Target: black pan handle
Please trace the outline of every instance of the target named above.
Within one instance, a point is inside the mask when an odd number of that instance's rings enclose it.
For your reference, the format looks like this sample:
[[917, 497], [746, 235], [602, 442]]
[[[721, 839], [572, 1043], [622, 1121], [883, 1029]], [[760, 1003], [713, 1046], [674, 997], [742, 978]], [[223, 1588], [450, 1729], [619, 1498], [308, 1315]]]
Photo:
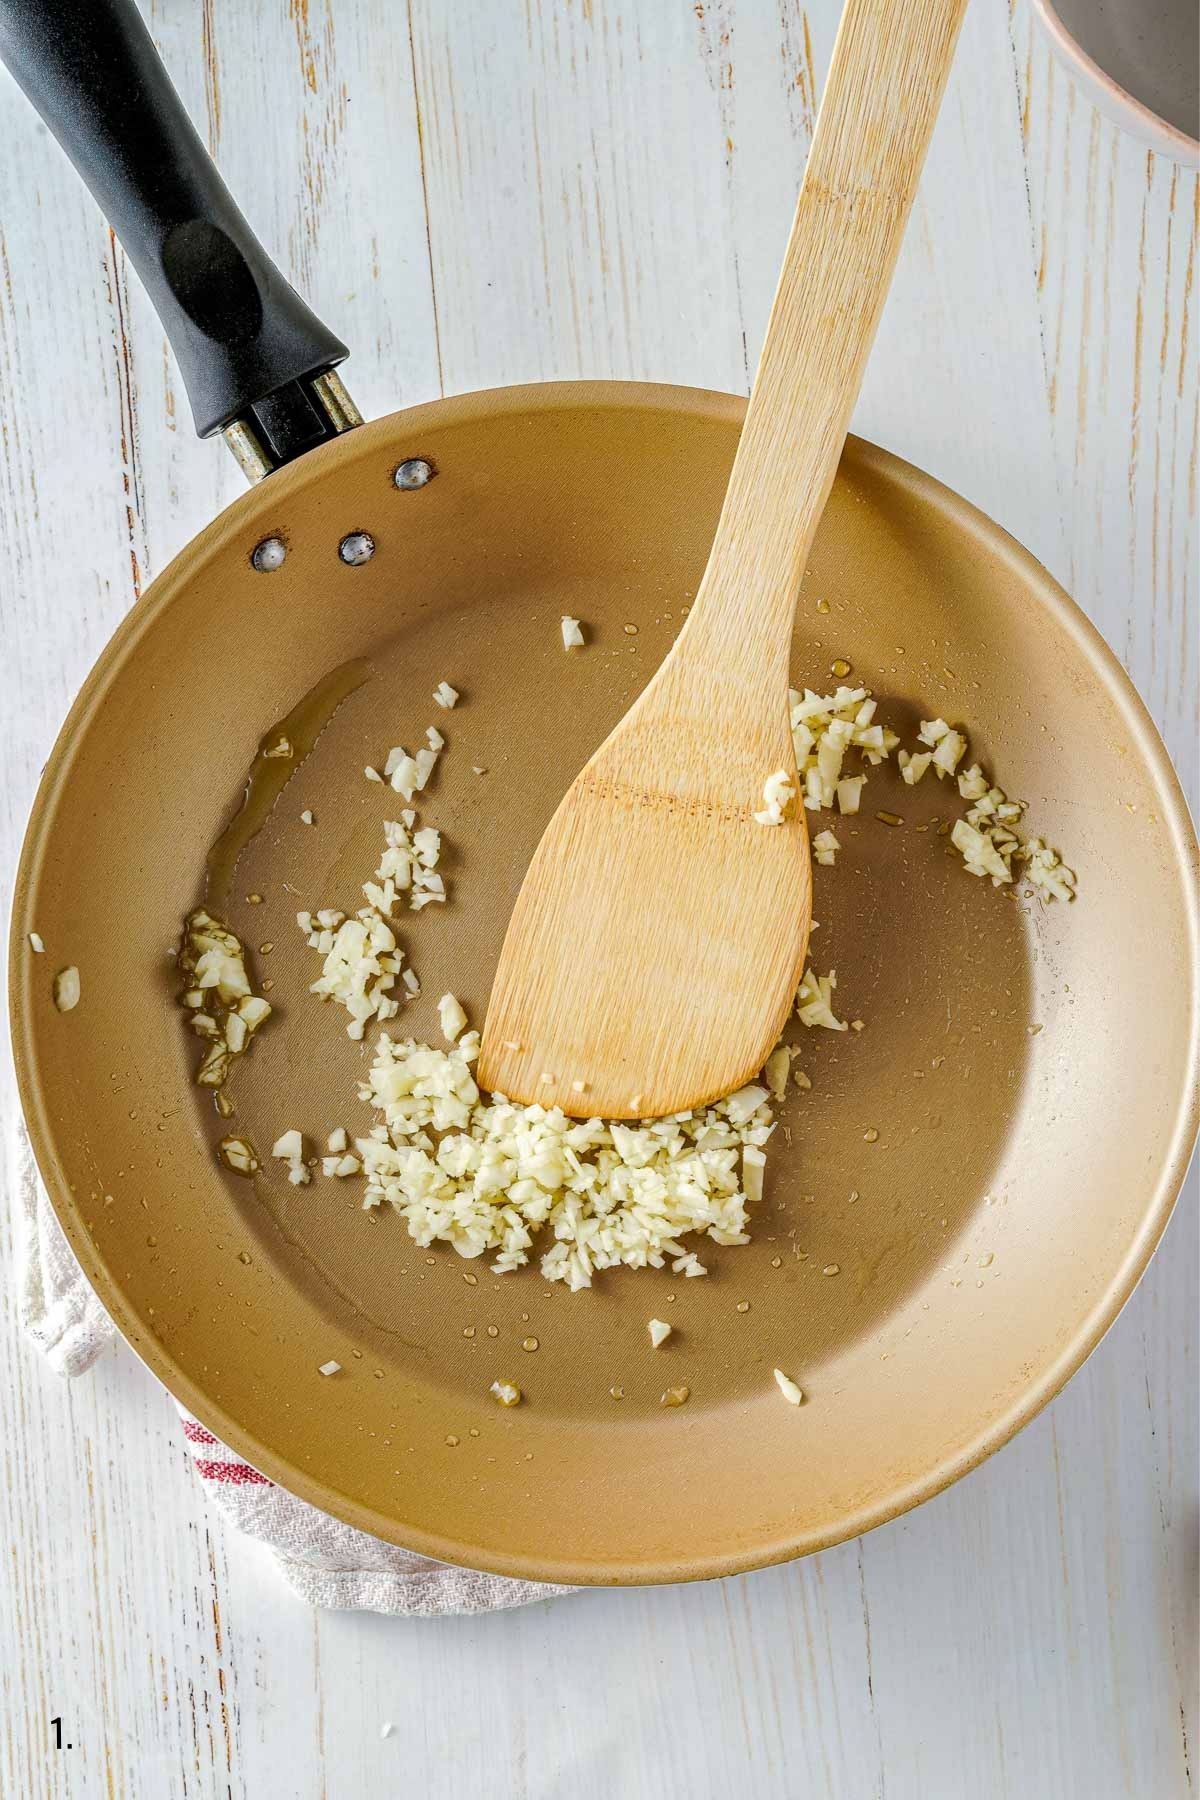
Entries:
[[79, 172], [122, 243], [158, 311], [181, 371], [201, 438], [223, 430], [247, 473], [257, 478], [361, 420], [332, 369], [347, 355], [346, 346], [320, 322], [268, 257], [228, 192], [167, 75], [134, 0], [0, 0], [0, 56]]

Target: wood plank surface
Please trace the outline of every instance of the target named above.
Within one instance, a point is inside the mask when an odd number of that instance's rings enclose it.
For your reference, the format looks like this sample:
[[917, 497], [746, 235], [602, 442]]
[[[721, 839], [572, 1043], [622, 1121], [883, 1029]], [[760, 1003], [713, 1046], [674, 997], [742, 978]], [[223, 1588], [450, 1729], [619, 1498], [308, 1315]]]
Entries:
[[[0, 1500], [6, 1573], [0, 1584], [0, 1794], [73, 1800], [486, 1794], [504, 1800], [714, 1797], [922, 1800], [1184, 1800], [1196, 1783], [1197, 1197], [1193, 1182], [1147, 1277], [1106, 1340], [1060, 1398], [1002, 1454], [939, 1499], [867, 1538], [790, 1567], [691, 1589], [588, 1593], [509, 1615], [422, 1623], [308, 1612], [284, 1589], [263, 1549], [226, 1534], [190, 1473], [171, 1403], [124, 1350], [67, 1386], [20, 1339], [8, 1286], [0, 1290], [6, 1380], [0, 1386]], [[569, 376], [648, 377], [744, 391], [758, 350], [836, 23], [838, 0], [340, 0], [153, 0], [150, 24], [234, 191], [282, 264], [353, 349], [346, 380], [365, 412], [478, 386]], [[1197, 797], [1197, 181], [1102, 122], [1048, 56], [1021, 0], [974, 0], [855, 424], [938, 475], [999, 519], [1072, 589], [1130, 668]], [[155, 318], [89, 200], [8, 79], [0, 76], [0, 749], [0, 905], [40, 767], [78, 683], [139, 587], [240, 487], [231, 458], [197, 441]], [[51, 1716], [74, 1748], [52, 1749]], [[0, 1110], [14, 1105], [5, 1061]]]

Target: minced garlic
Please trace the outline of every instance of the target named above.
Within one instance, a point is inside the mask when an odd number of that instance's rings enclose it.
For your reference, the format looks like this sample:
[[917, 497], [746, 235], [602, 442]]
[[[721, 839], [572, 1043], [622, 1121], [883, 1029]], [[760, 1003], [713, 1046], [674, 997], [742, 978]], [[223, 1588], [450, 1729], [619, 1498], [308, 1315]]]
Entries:
[[846, 1022], [837, 1019], [832, 1008], [832, 995], [837, 983], [836, 970], [831, 970], [827, 976], [818, 976], [809, 966], [803, 974], [794, 1007], [802, 1023], [809, 1027], [820, 1027], [842, 1033], [848, 1029]]
[[245, 946], [223, 922], [202, 908], [187, 917], [176, 961], [183, 983], [178, 1001], [189, 1013], [189, 1026], [207, 1045], [195, 1078], [198, 1085], [221, 1088], [235, 1059], [246, 1051], [254, 1034], [273, 1011], [267, 999], [253, 993], [245, 962]]
[[950, 726], [945, 720], [940, 718], [922, 722], [918, 734], [920, 740], [931, 752], [932, 768], [940, 781], [953, 774], [966, 749], [966, 739], [961, 733]]
[[272, 1148], [272, 1157], [288, 1164], [288, 1181], [294, 1185], [307, 1185], [312, 1177], [304, 1158], [303, 1136], [299, 1130], [294, 1128], [285, 1132], [277, 1139]]
[[443, 1036], [453, 1044], [467, 1027], [467, 1016], [460, 1002], [452, 993], [445, 993], [438, 1002], [439, 1023]]
[[765, 781], [763, 790], [764, 808], [753, 813], [754, 822], [764, 825], [781, 825], [784, 821], [784, 810], [793, 796], [795, 791], [787, 770], [781, 768], [770, 775]]
[[840, 686], [833, 695], [819, 696], [810, 690], [789, 692], [790, 716], [794, 747], [806, 807], [813, 811], [832, 806], [837, 796], [842, 812], [858, 811], [858, 795], [846, 790], [844, 802], [838, 791], [846, 753], [856, 747], [869, 764], [876, 765], [887, 758], [900, 742], [896, 734], [873, 722], [877, 704], [865, 687], [851, 688]]
[[1047, 897], [1068, 901], [1075, 897], [1076, 879], [1074, 872], [1063, 864], [1058, 854], [1040, 839], [1034, 837], [1015, 854], [1026, 863], [1026, 874], [1031, 883]]
[[63, 1013], [73, 1010], [78, 1004], [81, 993], [81, 986], [79, 970], [76, 966], [70, 965], [57, 972], [54, 977], [52, 987], [52, 996], [55, 1007]]
[[897, 760], [903, 781], [908, 785], [913, 786], [920, 782], [934, 760], [932, 751], [914, 753], [910, 754], [907, 750], [902, 749], [898, 751]]
[[764, 1066], [763, 1075], [772, 1098], [776, 1101], [782, 1100], [786, 1093], [790, 1062], [796, 1051], [789, 1045], [782, 1043], [773, 1050]]
[[746, 1243], [747, 1207], [762, 1169], [759, 1153], [774, 1129], [767, 1088], [753, 1083], [727, 1099], [674, 1117], [633, 1124], [568, 1118], [560, 1109], [481, 1097], [469, 1067], [478, 1055], [478, 1034], [467, 1030], [447, 1052], [379, 1037], [376, 1059], [359, 1093], [381, 1113], [381, 1123], [355, 1144], [366, 1174], [365, 1206], [388, 1202], [404, 1217], [410, 1234], [421, 1246], [444, 1240], [469, 1259], [495, 1251], [494, 1271], [503, 1273], [527, 1263], [535, 1233], [544, 1229], [549, 1246], [539, 1260], [542, 1275], [577, 1289], [590, 1285], [594, 1272], [619, 1265], [669, 1267], [686, 1278], [704, 1275], [704, 1266], [680, 1240], [695, 1231], [722, 1245]]
[[330, 908], [313, 915], [306, 912], [297, 913], [297, 923], [306, 934], [308, 944], [324, 956], [322, 975], [309, 986], [311, 992], [344, 1006], [351, 1016], [346, 1035], [361, 1040], [367, 1023], [377, 1018], [381, 1023], [397, 1015], [401, 1001], [390, 995], [404, 958], [391, 927], [377, 910], [367, 907], [352, 919]]
[[220, 1140], [217, 1146], [218, 1158], [233, 1172], [248, 1177], [254, 1175], [260, 1167], [259, 1159], [253, 1147], [246, 1138], [238, 1136], [229, 1136]]

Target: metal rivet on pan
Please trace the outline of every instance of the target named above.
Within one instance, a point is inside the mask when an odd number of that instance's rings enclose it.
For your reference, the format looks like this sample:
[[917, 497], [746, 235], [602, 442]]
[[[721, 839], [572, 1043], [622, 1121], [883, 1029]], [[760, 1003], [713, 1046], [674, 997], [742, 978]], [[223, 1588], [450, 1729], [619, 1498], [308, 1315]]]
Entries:
[[273, 572], [282, 566], [288, 551], [283, 540], [278, 537], [271, 537], [263, 540], [256, 546], [251, 556], [252, 565], [258, 572]]
[[344, 537], [339, 546], [339, 556], [344, 563], [353, 566], [360, 565], [370, 560], [375, 552], [375, 544], [373, 538], [367, 532], [355, 532]]
[[435, 470], [426, 459], [410, 459], [401, 463], [394, 472], [393, 481], [396, 488], [402, 491], [416, 490], [426, 485], [434, 478]]

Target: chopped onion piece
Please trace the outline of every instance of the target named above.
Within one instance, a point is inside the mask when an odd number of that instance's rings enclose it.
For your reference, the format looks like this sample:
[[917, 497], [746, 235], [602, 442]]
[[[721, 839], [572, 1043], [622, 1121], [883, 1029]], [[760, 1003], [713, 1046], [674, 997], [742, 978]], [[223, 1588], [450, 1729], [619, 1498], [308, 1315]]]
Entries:
[[448, 710], [453, 708], [460, 697], [459, 692], [443, 680], [434, 691], [433, 696], [436, 703], [443, 708]]
[[672, 1327], [669, 1323], [655, 1318], [648, 1321], [648, 1330], [652, 1347], [657, 1348], [671, 1335]]
[[585, 641], [578, 619], [563, 615], [561, 622], [561, 634], [564, 648], [568, 650], [574, 647], [584, 647]]

